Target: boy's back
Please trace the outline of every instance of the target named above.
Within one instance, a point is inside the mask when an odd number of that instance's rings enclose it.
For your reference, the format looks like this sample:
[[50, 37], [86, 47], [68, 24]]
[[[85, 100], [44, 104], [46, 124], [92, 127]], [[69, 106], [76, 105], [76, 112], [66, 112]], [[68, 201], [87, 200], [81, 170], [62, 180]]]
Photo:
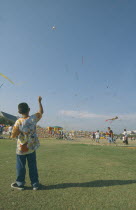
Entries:
[[26, 118], [19, 118], [16, 122], [13, 128], [12, 134], [12, 138], [15, 138], [13, 137], [18, 136], [17, 147], [16, 153], [22, 155], [31, 153], [39, 147], [40, 145], [36, 132], [36, 126], [37, 122], [41, 119], [42, 115], [40, 113], [36, 113], [36, 114], [29, 116]]

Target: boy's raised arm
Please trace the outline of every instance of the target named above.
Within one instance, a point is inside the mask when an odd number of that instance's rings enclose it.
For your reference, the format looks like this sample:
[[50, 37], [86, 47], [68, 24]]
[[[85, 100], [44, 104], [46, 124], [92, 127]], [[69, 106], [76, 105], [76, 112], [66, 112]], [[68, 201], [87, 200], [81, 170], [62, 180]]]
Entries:
[[42, 97], [40, 96], [38, 97], [39, 109], [39, 113], [42, 115], [44, 113], [42, 103], [41, 104]]

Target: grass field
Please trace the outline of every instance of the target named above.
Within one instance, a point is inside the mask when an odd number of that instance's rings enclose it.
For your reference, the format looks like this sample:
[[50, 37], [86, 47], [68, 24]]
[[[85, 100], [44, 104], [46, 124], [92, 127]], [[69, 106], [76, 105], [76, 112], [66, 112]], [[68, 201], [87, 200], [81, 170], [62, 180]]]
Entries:
[[125, 210], [132, 209], [136, 209], [136, 149], [132, 147], [129, 149], [126, 147], [121, 147], [113, 145], [109, 146], [105, 145], [94, 145], [90, 144], [88, 139], [84, 145], [84, 140], [77, 141], [49, 140], [41, 140], [41, 146], [37, 151], [37, 158], [40, 181], [42, 185], [41, 189], [37, 191], [33, 191], [31, 187], [28, 175], [28, 171], [27, 169], [26, 182], [26, 188], [24, 191], [12, 190], [9, 185], [15, 180], [15, 167], [16, 157], [15, 153], [16, 143], [14, 140], [4, 139], [0, 139], [0, 210], [14, 210], [12, 209], [21, 210], [37, 210], [41, 209], [52, 210], [71, 210], [75, 209], [80, 210], [93, 210], [97, 209], [101, 210], [118, 209]]

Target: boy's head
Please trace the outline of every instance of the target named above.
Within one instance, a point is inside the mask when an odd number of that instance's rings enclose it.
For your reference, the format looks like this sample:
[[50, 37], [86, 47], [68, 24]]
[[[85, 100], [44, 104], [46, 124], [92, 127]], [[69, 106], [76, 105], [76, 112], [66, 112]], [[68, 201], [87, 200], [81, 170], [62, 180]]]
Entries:
[[123, 130], [126, 131], [126, 129]]
[[18, 106], [18, 112], [21, 114], [28, 114], [30, 110], [30, 109], [27, 103], [20, 103]]

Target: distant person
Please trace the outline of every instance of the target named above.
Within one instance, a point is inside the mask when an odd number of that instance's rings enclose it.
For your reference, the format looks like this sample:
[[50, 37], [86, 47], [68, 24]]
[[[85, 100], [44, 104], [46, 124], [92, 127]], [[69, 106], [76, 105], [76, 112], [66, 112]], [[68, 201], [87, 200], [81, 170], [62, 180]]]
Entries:
[[96, 142], [99, 143], [100, 135], [99, 130], [97, 130], [95, 134]]
[[95, 132], [93, 132], [92, 138], [93, 136], [93, 141], [95, 141]]
[[9, 138], [11, 137], [11, 133], [12, 133], [13, 126], [9, 126], [8, 130]]
[[40, 145], [36, 132], [36, 126], [37, 122], [41, 119], [43, 113], [43, 109], [41, 101], [42, 99], [39, 95], [38, 99], [39, 107], [39, 111], [35, 114], [29, 116], [30, 109], [27, 103], [20, 103], [18, 106], [18, 112], [23, 116], [16, 121], [12, 131], [11, 138], [16, 138], [18, 135], [16, 155], [17, 153], [16, 162], [16, 169], [17, 173], [16, 182], [12, 183], [10, 187], [18, 189], [23, 191], [25, 183], [26, 166], [26, 159], [28, 163], [29, 173], [29, 175], [33, 189], [33, 190], [37, 190], [39, 187], [39, 183], [37, 166], [36, 159], [36, 150]]
[[127, 145], [128, 145], [128, 135], [126, 129], [124, 129], [123, 136], [123, 143]]
[[109, 126], [108, 129], [108, 143], [110, 143], [114, 142], [113, 136], [113, 132]]
[[0, 135], [2, 135], [2, 126], [0, 124]]
[[2, 125], [0, 125], [0, 135], [4, 134], [3, 133], [3, 130], [4, 126]]

